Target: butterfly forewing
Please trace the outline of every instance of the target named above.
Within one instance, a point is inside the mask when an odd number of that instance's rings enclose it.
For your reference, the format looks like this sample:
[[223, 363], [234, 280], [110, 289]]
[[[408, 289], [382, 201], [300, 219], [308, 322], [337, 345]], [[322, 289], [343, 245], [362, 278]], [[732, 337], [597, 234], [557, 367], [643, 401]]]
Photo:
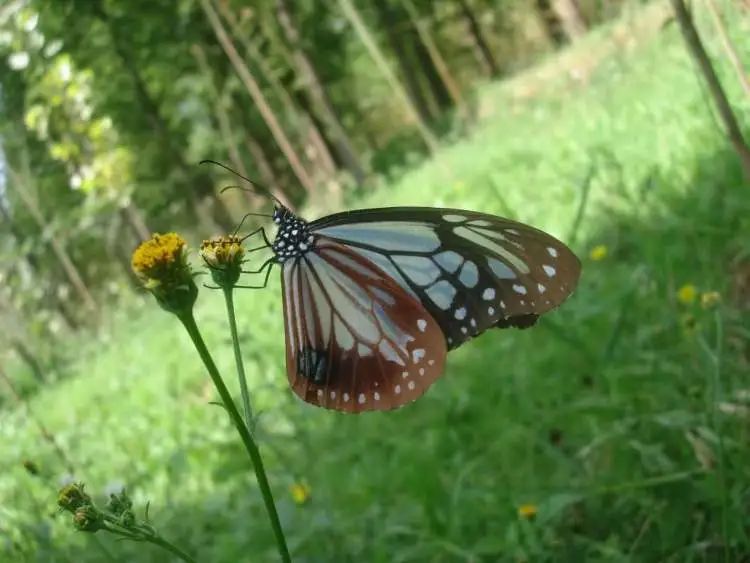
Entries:
[[446, 353], [446, 342], [441, 327], [421, 303], [414, 292], [402, 286], [375, 263], [343, 243], [322, 236], [316, 237], [315, 250], [282, 265], [288, 380], [294, 392], [308, 403], [348, 412], [394, 408], [420, 397], [443, 371]]
[[427, 208], [386, 208], [340, 213], [323, 218], [310, 224], [310, 229], [318, 239], [333, 239], [381, 270], [404, 290], [420, 302], [440, 326], [449, 348], [454, 348], [490, 327], [531, 326], [539, 315], [557, 306], [575, 289], [580, 273], [580, 262], [564, 244], [550, 235], [527, 225], [485, 214], [460, 210]]

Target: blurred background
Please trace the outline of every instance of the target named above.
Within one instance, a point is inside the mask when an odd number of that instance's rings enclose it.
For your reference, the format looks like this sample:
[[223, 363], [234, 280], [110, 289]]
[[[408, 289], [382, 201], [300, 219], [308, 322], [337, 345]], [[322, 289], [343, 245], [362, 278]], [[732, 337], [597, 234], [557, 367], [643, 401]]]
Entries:
[[[241, 190], [219, 191], [241, 181], [223, 168], [198, 163], [211, 158], [264, 185], [308, 219], [346, 209], [394, 205], [431, 205], [481, 210], [534, 224], [567, 242], [585, 263], [581, 283], [574, 297], [530, 331], [492, 331], [451, 354], [445, 374], [422, 399], [395, 412], [348, 416], [303, 405], [286, 386], [280, 281], [237, 295], [240, 333], [269, 476], [295, 561], [747, 561], [750, 507], [750, 340], [750, 185], [666, 0], [50, 0], [4, 0], [0, 8], [0, 561], [164, 561], [157, 548], [74, 532], [67, 517], [56, 512], [56, 490], [75, 478], [98, 499], [125, 486], [161, 532], [201, 561], [275, 561], [275, 547], [254, 478], [226, 415], [212, 404], [215, 392], [182, 328], [138, 288], [130, 268], [131, 251], [152, 232], [179, 231], [194, 247], [204, 238], [233, 230], [246, 211], [269, 212], [270, 201]], [[693, 0], [696, 25], [744, 133], [750, 133], [750, 7], [747, 0]], [[222, 296], [202, 288], [197, 311], [199, 324], [232, 390], [238, 393]], [[262, 225], [255, 217], [242, 231]]]

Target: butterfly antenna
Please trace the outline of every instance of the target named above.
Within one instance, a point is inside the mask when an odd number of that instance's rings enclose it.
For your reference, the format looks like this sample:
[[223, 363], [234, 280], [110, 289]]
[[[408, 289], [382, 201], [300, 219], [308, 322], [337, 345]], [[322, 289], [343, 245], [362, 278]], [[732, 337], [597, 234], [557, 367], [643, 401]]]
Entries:
[[[236, 236], [244, 224], [247, 218], [251, 216], [256, 216], [269, 218], [273, 218], [273, 215], [261, 213], [255, 213], [251, 212], [245, 214], [236, 228], [233, 233], [234, 236]], [[225, 189], [235, 187], [240, 187], [238, 186], [229, 186]]]
[[224, 169], [249, 183], [254, 189], [250, 189], [240, 186], [229, 186], [221, 190], [222, 194], [226, 189], [235, 188], [253, 192], [259, 195], [261, 195], [271, 198], [279, 207], [285, 207], [283, 203], [266, 188], [257, 182], [239, 173], [228, 166], [217, 161], [207, 159], [200, 161], [200, 164], [211, 164], [216, 165]]

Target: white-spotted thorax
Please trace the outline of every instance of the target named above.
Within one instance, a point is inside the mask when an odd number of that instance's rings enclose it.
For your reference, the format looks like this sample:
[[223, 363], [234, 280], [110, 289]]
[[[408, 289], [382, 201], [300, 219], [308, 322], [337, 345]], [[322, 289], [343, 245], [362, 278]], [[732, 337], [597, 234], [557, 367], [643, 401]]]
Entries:
[[310, 231], [308, 223], [294, 214], [291, 210], [282, 206], [278, 206], [274, 208], [273, 217], [273, 221], [278, 227], [278, 231], [272, 245], [272, 249], [275, 254], [277, 263], [283, 263], [287, 260], [297, 258], [303, 255], [313, 247], [314, 241], [314, 236]]

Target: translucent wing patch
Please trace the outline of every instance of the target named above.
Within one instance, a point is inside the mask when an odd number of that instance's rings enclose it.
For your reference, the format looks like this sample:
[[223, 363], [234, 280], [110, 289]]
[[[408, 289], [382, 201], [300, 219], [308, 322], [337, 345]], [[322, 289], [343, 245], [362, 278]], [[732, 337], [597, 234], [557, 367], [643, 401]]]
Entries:
[[524, 224], [481, 213], [449, 209], [421, 208], [388, 208], [347, 212], [329, 216], [309, 224], [317, 240], [335, 239], [384, 272], [406, 291], [416, 297], [441, 327], [449, 348], [454, 348], [491, 327], [530, 327], [540, 315], [558, 306], [573, 292], [580, 275], [580, 261], [562, 242], [539, 230]]
[[336, 241], [319, 239], [312, 250], [297, 259], [286, 262], [282, 265], [287, 373], [290, 385], [296, 394], [307, 402], [326, 408], [355, 413], [370, 410], [384, 410], [398, 407], [419, 397], [442, 374], [447, 350], [441, 327], [410, 291], [403, 288], [374, 263]]

